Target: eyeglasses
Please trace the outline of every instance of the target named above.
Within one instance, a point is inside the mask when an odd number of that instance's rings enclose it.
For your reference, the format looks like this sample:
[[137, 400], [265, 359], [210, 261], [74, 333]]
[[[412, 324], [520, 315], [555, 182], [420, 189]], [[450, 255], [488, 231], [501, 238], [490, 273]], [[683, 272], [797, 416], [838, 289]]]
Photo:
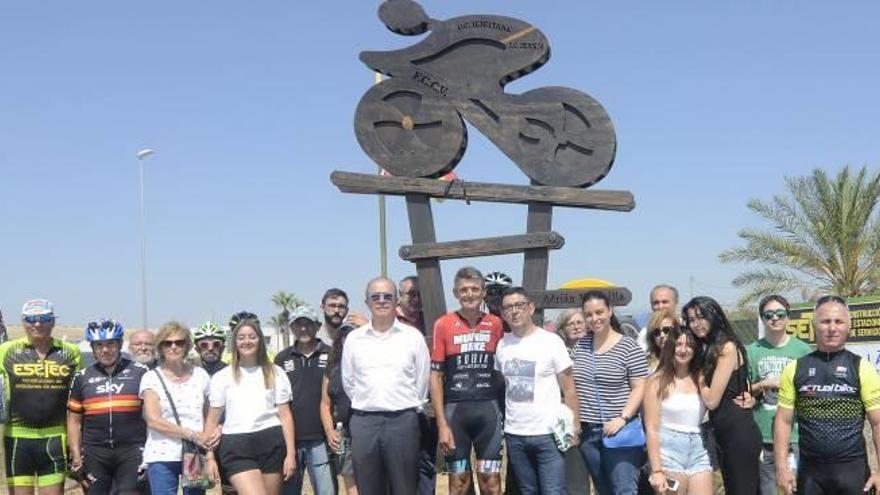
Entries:
[[768, 321], [773, 320], [774, 316], [779, 319], [783, 319], [789, 316], [789, 312], [785, 309], [779, 309], [774, 311], [769, 310], [764, 312], [762, 315], [763, 320]]
[[400, 294], [401, 296], [405, 296], [412, 297], [410, 298], [416, 297], [420, 298], [420, 291], [414, 291], [410, 290], [412, 291], [402, 292]]
[[517, 311], [524, 310], [530, 303], [527, 301], [520, 301], [518, 302], [502, 306], [502, 312], [511, 312], [515, 310]]
[[384, 292], [378, 292], [374, 293], [370, 293], [368, 297], [370, 301], [375, 302], [390, 302], [394, 300], [394, 296], [392, 293]]
[[346, 304], [336, 303], [332, 303], [330, 304], [326, 304], [323, 306], [327, 309], [332, 310], [345, 310], [349, 308]]
[[205, 340], [198, 342], [198, 347], [203, 350], [208, 350], [216, 348], [218, 349], [223, 347], [223, 342], [216, 340]]
[[578, 326], [586, 326], [585, 322], [581, 320], [576, 320], [566, 323], [564, 327], [566, 328]]
[[174, 340], [166, 340], [162, 341], [160, 345], [163, 347], [169, 348], [173, 346], [182, 347], [180, 348], [184, 347], [187, 341], [184, 339], [178, 339]]
[[665, 326], [663, 327], [657, 328], [653, 330], [653, 335], [655, 338], [661, 335], [665, 336], [666, 335], [674, 329], [674, 327], [670, 326]]
[[44, 314], [42, 315], [28, 315], [23, 318], [25, 322], [30, 324], [43, 323], [49, 323], [54, 321], [55, 319], [54, 315], [48, 314]]

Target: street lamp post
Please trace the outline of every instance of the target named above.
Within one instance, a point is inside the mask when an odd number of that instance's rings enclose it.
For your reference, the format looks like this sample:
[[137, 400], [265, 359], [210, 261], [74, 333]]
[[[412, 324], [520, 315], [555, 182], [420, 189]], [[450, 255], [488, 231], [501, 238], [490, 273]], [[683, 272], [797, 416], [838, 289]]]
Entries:
[[148, 330], [147, 302], [146, 269], [145, 215], [144, 200], [144, 160], [156, 152], [152, 149], [146, 148], [137, 152], [137, 157], [139, 165], [140, 214], [139, 218], [140, 238], [141, 303], [142, 321], [142, 329]]

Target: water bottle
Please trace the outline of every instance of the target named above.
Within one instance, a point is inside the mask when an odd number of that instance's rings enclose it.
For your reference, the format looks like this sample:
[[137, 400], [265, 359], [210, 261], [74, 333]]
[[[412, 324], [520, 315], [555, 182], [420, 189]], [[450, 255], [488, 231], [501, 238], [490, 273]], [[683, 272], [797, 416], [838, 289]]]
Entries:
[[338, 455], [343, 455], [347, 452], [348, 448], [348, 440], [345, 435], [344, 427], [342, 422], [337, 422], [335, 426], [335, 430], [339, 439], [339, 447], [333, 451]]

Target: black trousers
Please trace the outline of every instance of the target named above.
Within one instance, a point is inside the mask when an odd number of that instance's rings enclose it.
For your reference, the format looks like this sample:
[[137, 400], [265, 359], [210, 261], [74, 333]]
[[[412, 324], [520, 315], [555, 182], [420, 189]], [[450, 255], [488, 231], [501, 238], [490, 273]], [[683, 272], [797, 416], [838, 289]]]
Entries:
[[354, 472], [359, 494], [364, 495], [385, 495], [387, 485], [391, 495], [412, 495], [417, 493], [418, 479], [418, 468], [420, 457], [420, 430], [418, 416], [414, 409], [392, 412], [368, 412], [354, 411], [350, 423]]

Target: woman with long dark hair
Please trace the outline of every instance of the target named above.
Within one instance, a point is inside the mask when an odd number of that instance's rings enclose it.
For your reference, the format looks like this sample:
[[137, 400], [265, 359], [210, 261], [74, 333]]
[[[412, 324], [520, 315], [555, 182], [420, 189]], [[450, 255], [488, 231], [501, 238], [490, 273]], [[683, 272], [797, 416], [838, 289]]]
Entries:
[[713, 490], [712, 468], [700, 426], [706, 411], [699, 389], [699, 365], [701, 346], [693, 332], [686, 328], [676, 326], [669, 331], [660, 354], [658, 369], [648, 380], [643, 404], [649, 461], [651, 469], [650, 484], [659, 493], [666, 493], [670, 487], [669, 478], [679, 483], [677, 495], [711, 495]]
[[580, 418], [583, 424], [580, 448], [596, 489], [600, 495], [637, 494], [639, 471], [645, 460], [644, 444], [628, 446], [609, 446], [607, 438], [616, 436], [626, 427], [636, 427], [641, 433], [641, 425], [631, 423], [638, 418], [639, 408], [642, 400], [647, 369], [645, 354], [634, 339], [623, 335], [609, 300], [604, 292], [592, 291], [585, 294], [582, 306], [588, 333], [578, 341], [574, 361], [574, 378], [580, 406]]
[[691, 300], [681, 310], [688, 327], [703, 344], [703, 359], [700, 388], [702, 397], [709, 411], [709, 422], [717, 442], [720, 466], [724, 480], [725, 492], [729, 495], [755, 495], [759, 493], [759, 459], [762, 446], [762, 439], [751, 410], [738, 404], [738, 400], [750, 399], [747, 354], [745, 348], [736, 335], [722, 308], [714, 299], [702, 296]]
[[334, 465], [334, 471], [342, 475], [345, 485], [345, 495], [357, 495], [358, 491], [355, 480], [350, 448], [351, 440], [348, 426], [351, 413], [351, 402], [343, 387], [341, 372], [341, 358], [345, 340], [353, 328], [348, 325], [343, 325], [339, 330], [338, 335], [331, 348], [328, 359], [322, 384], [322, 396], [320, 408], [321, 419]]

